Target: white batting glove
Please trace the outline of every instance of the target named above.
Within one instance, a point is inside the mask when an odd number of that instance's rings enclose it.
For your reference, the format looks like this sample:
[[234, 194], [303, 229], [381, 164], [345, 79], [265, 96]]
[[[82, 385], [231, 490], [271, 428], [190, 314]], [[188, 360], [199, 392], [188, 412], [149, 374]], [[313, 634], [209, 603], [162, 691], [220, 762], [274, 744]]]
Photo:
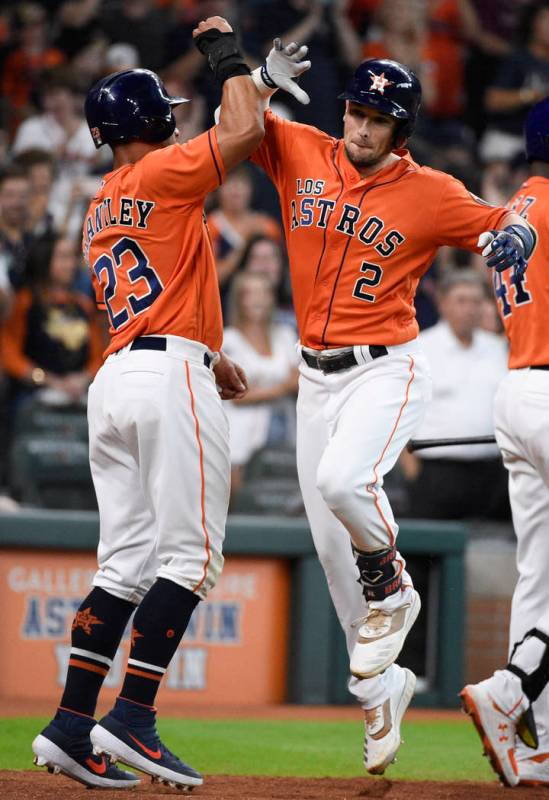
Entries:
[[482, 256], [486, 257], [490, 255], [492, 251], [491, 245], [495, 238], [495, 234], [490, 231], [486, 231], [481, 233], [477, 243], [477, 247], [482, 248]]
[[308, 51], [308, 47], [304, 45], [300, 46], [294, 42], [283, 47], [281, 40], [278, 38], [273, 41], [273, 47], [267, 57], [265, 65], [253, 71], [252, 77], [261, 94], [272, 94], [278, 87], [291, 94], [303, 105], [309, 104], [310, 99], [307, 93], [294, 81], [311, 67], [311, 62], [304, 59]]

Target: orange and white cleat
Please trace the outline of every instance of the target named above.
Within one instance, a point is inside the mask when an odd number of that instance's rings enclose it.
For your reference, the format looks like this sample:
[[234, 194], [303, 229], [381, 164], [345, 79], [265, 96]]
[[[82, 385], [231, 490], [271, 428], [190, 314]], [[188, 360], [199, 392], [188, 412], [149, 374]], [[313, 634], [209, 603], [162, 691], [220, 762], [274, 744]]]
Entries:
[[[471, 716], [483, 744], [485, 753], [495, 771], [504, 785], [512, 787], [519, 785], [520, 776], [515, 753], [517, 736], [517, 728], [522, 717], [529, 710], [529, 701], [520, 689], [520, 681], [514, 676], [502, 678], [503, 671], [499, 671], [492, 677], [479, 683], [465, 686], [460, 695], [465, 712]], [[513, 678], [516, 683], [517, 696], [510, 704], [509, 685]], [[505, 683], [507, 684], [507, 691], [501, 691]]]

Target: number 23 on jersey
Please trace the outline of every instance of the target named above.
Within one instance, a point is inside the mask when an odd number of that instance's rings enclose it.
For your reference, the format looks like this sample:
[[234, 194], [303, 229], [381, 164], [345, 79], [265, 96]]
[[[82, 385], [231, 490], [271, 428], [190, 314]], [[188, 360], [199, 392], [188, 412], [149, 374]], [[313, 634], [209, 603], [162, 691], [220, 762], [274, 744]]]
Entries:
[[[117, 330], [127, 324], [131, 317], [139, 315], [151, 306], [163, 289], [161, 281], [138, 242], [128, 237], [122, 237], [112, 247], [109, 253], [103, 253], [94, 263], [92, 268], [102, 289], [105, 304], [112, 328]], [[122, 282], [125, 290], [120, 291]], [[134, 291], [130, 291], [130, 287], [134, 287]]]

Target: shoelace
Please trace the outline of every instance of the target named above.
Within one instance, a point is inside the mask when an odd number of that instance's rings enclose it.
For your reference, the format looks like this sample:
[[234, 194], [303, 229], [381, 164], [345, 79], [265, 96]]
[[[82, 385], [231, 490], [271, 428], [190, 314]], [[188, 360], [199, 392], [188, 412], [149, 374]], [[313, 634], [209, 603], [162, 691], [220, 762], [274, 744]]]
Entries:
[[393, 616], [392, 614], [381, 609], [371, 609], [367, 615], [356, 619], [351, 623], [351, 627], [357, 627], [366, 624], [374, 629], [382, 627], [385, 623], [385, 619], [384, 618]]

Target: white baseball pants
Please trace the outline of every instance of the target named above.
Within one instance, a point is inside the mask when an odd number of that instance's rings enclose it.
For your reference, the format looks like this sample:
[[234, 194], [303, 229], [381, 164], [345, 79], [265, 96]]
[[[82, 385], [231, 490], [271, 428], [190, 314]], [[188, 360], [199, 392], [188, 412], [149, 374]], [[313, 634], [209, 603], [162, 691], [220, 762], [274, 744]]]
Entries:
[[[365, 614], [365, 603], [351, 546], [351, 539], [359, 549], [379, 549], [392, 546], [399, 530], [383, 487], [383, 479], [395, 464], [401, 451], [421, 423], [431, 394], [430, 369], [416, 339], [406, 344], [388, 348], [389, 355], [373, 360], [369, 356], [367, 348], [355, 347], [354, 351], [359, 365], [348, 370], [325, 375], [301, 362], [297, 414], [297, 467], [306, 511], [316, 549], [327, 579], [329, 590], [351, 654], [358, 629], [351, 624]], [[362, 681], [352, 678], [350, 691], [371, 707], [371, 696], [376, 678]], [[403, 583], [412, 585], [410, 577], [404, 572]]]
[[[513, 596], [510, 629], [510, 649], [534, 626], [549, 635], [549, 371], [526, 368], [510, 371], [500, 384], [495, 399], [495, 433], [509, 476], [509, 493], [514, 527], [517, 539], [517, 565], [519, 576]], [[533, 706], [540, 742], [540, 752], [549, 753], [549, 690], [547, 687]], [[531, 757], [535, 751], [525, 749], [524, 754]]]
[[99, 568], [93, 583], [118, 597], [139, 603], [157, 576], [167, 578], [204, 598], [216, 582], [223, 565], [222, 547], [228, 506], [230, 473], [227, 420], [212, 372], [204, 363], [205, 345], [181, 337], [167, 336], [167, 351], [131, 350], [129, 345], [108, 358], [97, 374], [89, 390], [88, 411], [91, 468], [100, 514]]

